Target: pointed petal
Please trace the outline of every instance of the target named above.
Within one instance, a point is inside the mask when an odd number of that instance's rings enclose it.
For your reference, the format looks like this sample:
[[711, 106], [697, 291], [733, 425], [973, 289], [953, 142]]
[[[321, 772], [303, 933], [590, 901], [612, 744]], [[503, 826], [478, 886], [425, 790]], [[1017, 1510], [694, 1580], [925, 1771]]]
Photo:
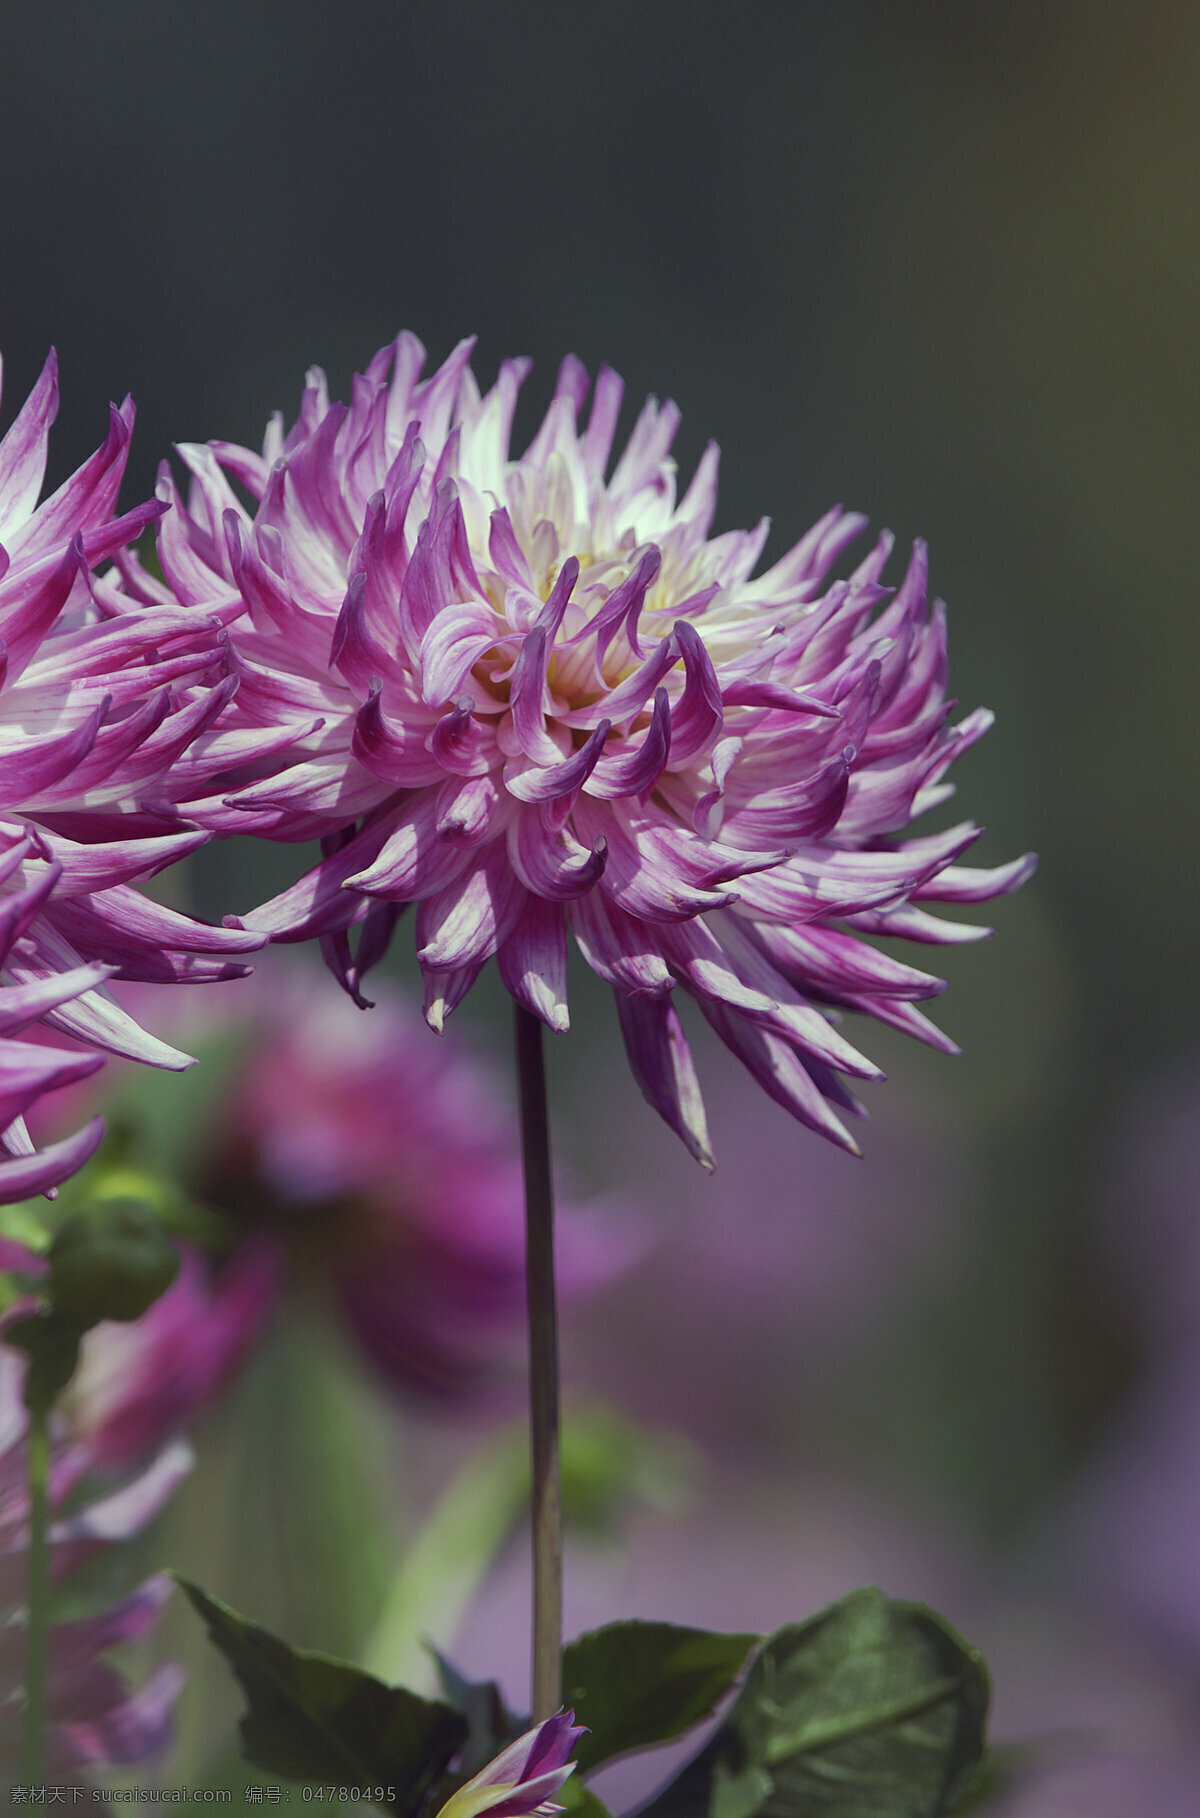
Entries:
[[[498, 964], [501, 977], [511, 996], [555, 1031], [564, 1033], [569, 1027], [567, 995], [567, 948], [565, 919], [561, 905], [522, 892], [512, 929], [499, 945]], [[575, 903], [591, 900], [579, 897]]]
[[95, 1118], [73, 1136], [48, 1145], [33, 1155], [0, 1160], [0, 1203], [9, 1204], [37, 1195], [49, 1193], [80, 1170], [91, 1159], [104, 1137], [103, 1119]]
[[690, 1051], [673, 1005], [666, 997], [630, 996], [619, 990], [614, 993], [630, 1067], [646, 1101], [660, 1114], [703, 1168], [711, 1172], [714, 1166], [700, 1089]]

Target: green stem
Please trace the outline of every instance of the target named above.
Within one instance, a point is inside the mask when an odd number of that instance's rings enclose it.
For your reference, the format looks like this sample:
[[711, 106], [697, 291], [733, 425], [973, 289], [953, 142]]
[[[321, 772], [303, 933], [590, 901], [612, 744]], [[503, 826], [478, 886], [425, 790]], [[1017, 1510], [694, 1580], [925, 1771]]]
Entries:
[[558, 1339], [554, 1263], [553, 1191], [550, 1164], [548, 1107], [540, 1020], [517, 1003], [514, 1009], [526, 1206], [526, 1271], [530, 1367], [530, 1418], [532, 1470], [533, 1632], [533, 1720], [538, 1723], [553, 1715], [561, 1705], [562, 1558]]
[[27, 1585], [27, 1624], [25, 1662], [26, 1699], [25, 1712], [24, 1779], [28, 1785], [40, 1786], [45, 1783], [45, 1742], [49, 1607], [49, 1465], [50, 1450], [48, 1411], [31, 1412], [27, 1444], [27, 1475], [29, 1499], [29, 1527]]

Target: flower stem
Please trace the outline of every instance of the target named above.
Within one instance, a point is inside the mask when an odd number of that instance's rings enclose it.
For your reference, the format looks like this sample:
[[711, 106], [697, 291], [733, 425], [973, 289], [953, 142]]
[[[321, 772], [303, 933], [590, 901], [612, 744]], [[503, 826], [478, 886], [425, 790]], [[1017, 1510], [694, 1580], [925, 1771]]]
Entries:
[[533, 1633], [533, 1721], [538, 1724], [556, 1713], [561, 1703], [562, 1554], [559, 1413], [559, 1371], [554, 1259], [553, 1192], [550, 1163], [549, 1128], [541, 1021], [519, 1004], [515, 1005], [515, 1034], [526, 1205], [526, 1271], [530, 1369], [530, 1413], [532, 1469]]
[[49, 1428], [48, 1411], [31, 1412], [27, 1443], [27, 1476], [29, 1499], [29, 1531], [27, 1573], [27, 1621], [25, 1663], [25, 1706], [24, 1779], [32, 1787], [45, 1784], [45, 1742], [49, 1583]]

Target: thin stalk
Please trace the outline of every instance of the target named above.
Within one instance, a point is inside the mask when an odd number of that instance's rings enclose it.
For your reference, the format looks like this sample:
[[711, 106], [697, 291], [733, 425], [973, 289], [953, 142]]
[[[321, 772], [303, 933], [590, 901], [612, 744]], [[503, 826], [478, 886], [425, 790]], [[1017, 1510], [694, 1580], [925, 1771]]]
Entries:
[[23, 1774], [27, 1785], [40, 1786], [45, 1783], [45, 1742], [49, 1599], [49, 1428], [47, 1411], [31, 1413], [27, 1444], [27, 1475], [29, 1499], [29, 1531], [27, 1573], [27, 1624], [25, 1658], [25, 1732]]
[[533, 1722], [551, 1717], [561, 1705], [562, 1551], [560, 1462], [559, 1370], [554, 1258], [553, 1192], [550, 1163], [549, 1128], [541, 1022], [518, 1003], [515, 1008], [515, 1036], [526, 1204], [526, 1272], [530, 1368], [530, 1416], [532, 1472], [533, 1635]]

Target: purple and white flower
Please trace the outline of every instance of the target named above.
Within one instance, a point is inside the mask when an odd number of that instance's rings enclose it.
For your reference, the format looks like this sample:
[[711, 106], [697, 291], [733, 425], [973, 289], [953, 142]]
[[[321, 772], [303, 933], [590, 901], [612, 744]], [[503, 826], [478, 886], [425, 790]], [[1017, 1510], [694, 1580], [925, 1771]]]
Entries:
[[[174, 811], [164, 779], [176, 765], [245, 756], [245, 736], [214, 727], [235, 688], [219, 613], [199, 615], [162, 600], [126, 548], [165, 508], [158, 500], [114, 516], [134, 418], [130, 401], [112, 409], [107, 440], [60, 488], [39, 504], [50, 430], [58, 405], [54, 354], [0, 444], [0, 939], [13, 1016], [43, 1021], [95, 1048], [169, 1067], [187, 1066], [189, 1058], [141, 1030], [105, 989], [104, 977], [201, 981], [243, 974], [240, 955], [262, 943], [252, 933], [210, 928], [142, 896], [130, 886], [203, 844], [209, 834]], [[94, 572], [111, 557], [119, 572]]]
[[550, 1818], [564, 1808], [553, 1800], [576, 1766], [570, 1757], [585, 1726], [575, 1726], [573, 1711], [559, 1711], [518, 1738], [479, 1772], [459, 1788], [441, 1808], [436, 1818], [479, 1818], [486, 1813], [491, 1818]]
[[[226, 722], [245, 736], [291, 727], [288, 767], [178, 801], [206, 827], [284, 839], [323, 838], [323, 862], [240, 924], [285, 942], [320, 937], [326, 958], [352, 996], [388, 942], [400, 906], [413, 902], [428, 1021], [437, 1029], [493, 955], [510, 994], [554, 1029], [566, 1029], [568, 928], [594, 971], [613, 986], [631, 1065], [645, 1095], [704, 1164], [711, 1162], [700, 1090], [672, 996], [680, 986], [770, 1094], [803, 1122], [854, 1151], [837, 1111], [861, 1110], [844, 1081], [882, 1077], [835, 1024], [840, 1011], [863, 1012], [947, 1051], [952, 1045], [916, 1007], [943, 983], [864, 942], [864, 934], [954, 943], [985, 932], [931, 914], [930, 904], [982, 902], [1023, 882], [1031, 859], [983, 871], [958, 863], [982, 831], [969, 821], [941, 833], [904, 838], [909, 822], [952, 792], [944, 773], [991, 723], [986, 711], [947, 726], [945, 610], [928, 602], [924, 545], [917, 544], [898, 590], [881, 582], [893, 539], [885, 534], [846, 579], [829, 578], [865, 521], [835, 507], [765, 574], [754, 574], [769, 526], [712, 537], [718, 450], [710, 445], [681, 501], [669, 450], [680, 413], [650, 399], [610, 473], [623, 385], [610, 369], [599, 372], [585, 429], [579, 422], [590, 384], [577, 359], [565, 360], [544, 423], [519, 459], [508, 454], [513, 412], [528, 362], [506, 361], [492, 390], [481, 397], [465, 342], [424, 382], [422, 346], [405, 333], [355, 380], [350, 407], [330, 403], [323, 375], [314, 369], [292, 429], [273, 419], [261, 455], [224, 443], [180, 448], [193, 479], [186, 506], [164, 477], [159, 560], [180, 601], [234, 620], [231, 634], [241, 687]], [[251, 515], [232, 481], [258, 501]]]

